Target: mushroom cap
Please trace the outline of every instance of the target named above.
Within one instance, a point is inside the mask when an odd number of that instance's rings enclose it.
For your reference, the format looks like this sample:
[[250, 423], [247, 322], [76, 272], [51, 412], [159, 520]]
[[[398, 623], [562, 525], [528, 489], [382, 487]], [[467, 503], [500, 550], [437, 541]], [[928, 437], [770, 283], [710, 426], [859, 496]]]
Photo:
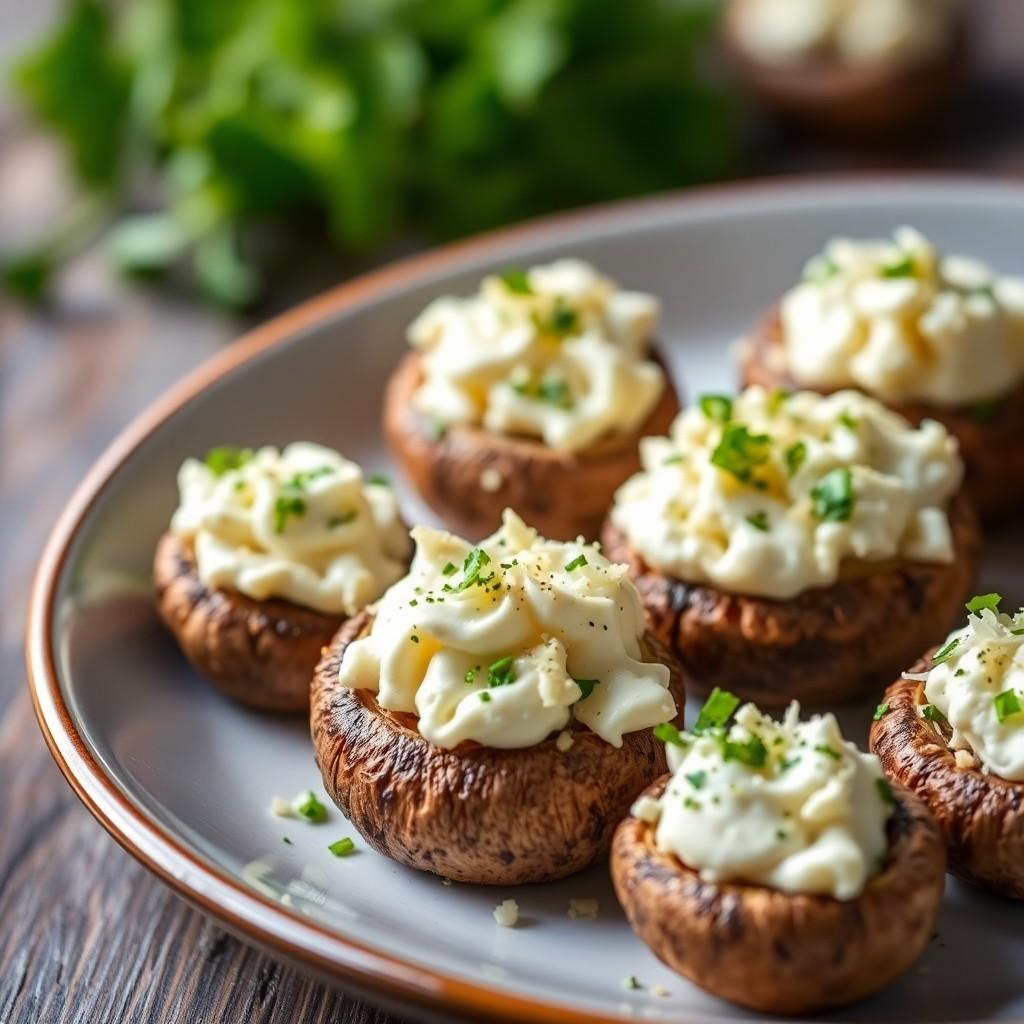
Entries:
[[[579, 871], [607, 852], [613, 831], [641, 790], [666, 770], [665, 747], [647, 730], [627, 734], [618, 749], [576, 722], [570, 727], [573, 741], [569, 750], [559, 750], [554, 735], [532, 748], [498, 750], [467, 741], [450, 751], [430, 744], [418, 733], [416, 715], [381, 710], [372, 691], [341, 686], [337, 676], [347, 645], [368, 631], [373, 618], [365, 611], [343, 625], [315, 670], [312, 691], [311, 730], [315, 754], [327, 792], [373, 849], [405, 865], [461, 882], [502, 885], [551, 881]], [[649, 636], [644, 641], [647, 656], [668, 666], [681, 724], [684, 699], [682, 676], [672, 656]]]
[[[846, 1004], [872, 994], [908, 970], [933, 936], [944, 889], [945, 854], [939, 829], [923, 801], [896, 784], [896, 806], [888, 825], [889, 847], [885, 865], [854, 900], [842, 901], [826, 896], [789, 893], [759, 885], [702, 881], [698, 872], [654, 847], [654, 826], [629, 816], [617, 829], [612, 845], [611, 868], [616, 893], [634, 931], [665, 964], [713, 995], [761, 1012], [796, 1014]], [[667, 776], [650, 787], [647, 794], [659, 798], [668, 780]]]
[[[966, 407], [947, 407], [920, 401], [885, 402], [888, 407], [915, 425], [926, 419], [937, 420], [957, 439], [966, 469], [964, 485], [983, 521], [990, 524], [1005, 519], [1012, 513], [1024, 508], [1024, 380], [990, 409], [985, 405], [981, 414], [977, 405]], [[746, 386], [757, 384], [769, 389], [780, 388], [791, 390], [806, 388], [794, 380], [786, 365], [780, 314], [777, 306], [762, 318], [743, 346], [741, 358], [741, 384]], [[813, 388], [825, 394], [829, 389]]]
[[344, 620], [344, 616], [327, 615], [283, 599], [255, 600], [235, 590], [208, 587], [200, 580], [191, 544], [177, 535], [167, 531], [158, 542], [154, 560], [154, 579], [158, 612], [191, 663], [224, 693], [240, 703], [263, 710], [298, 713], [308, 709], [310, 679], [321, 652]]
[[762, 102], [786, 115], [820, 130], [855, 139], [888, 135], [935, 112], [960, 83], [968, 65], [969, 43], [966, 19], [959, 16], [948, 45], [932, 59], [910, 63], [876, 62], [855, 66], [822, 56], [785, 64], [771, 64], [760, 59], [743, 45], [736, 23], [739, 16], [736, 3], [728, 3], [722, 33], [726, 51], [736, 71]]
[[[884, 699], [890, 710], [871, 726], [869, 747], [879, 758], [886, 775], [916, 794], [929, 807], [941, 828], [947, 847], [951, 873], [964, 880], [1007, 897], [1024, 900], [1024, 782], [1016, 782], [973, 768], [960, 768], [936, 725], [920, 716], [917, 709], [924, 701], [924, 683], [900, 678], [887, 689]], [[914, 673], [929, 670], [933, 651], [914, 666]]]
[[700, 694], [719, 686], [764, 707], [780, 707], [794, 699], [814, 703], [845, 700], [873, 691], [902, 670], [923, 648], [941, 640], [973, 590], [982, 540], [970, 501], [961, 493], [954, 498], [950, 510], [956, 559], [948, 565], [910, 562], [858, 563], [847, 565], [837, 584], [805, 591], [788, 600], [733, 594], [702, 584], [692, 584], [665, 576], [651, 567], [609, 520], [602, 533], [603, 553], [613, 562], [626, 562], [646, 608], [649, 630], [681, 658], [690, 691]]
[[415, 408], [413, 397], [423, 378], [422, 355], [414, 350], [404, 357], [389, 381], [384, 402], [384, 429], [392, 453], [419, 494], [458, 533], [477, 540], [498, 528], [504, 508], [512, 507], [544, 537], [561, 540], [594, 539], [617, 486], [640, 468], [638, 441], [643, 436], [666, 433], [679, 410], [679, 401], [668, 371], [660, 398], [646, 420], [632, 433], [605, 438], [583, 452], [558, 452], [535, 438], [494, 433], [473, 425], [455, 424], [448, 426], [440, 438], [433, 435], [426, 419]]

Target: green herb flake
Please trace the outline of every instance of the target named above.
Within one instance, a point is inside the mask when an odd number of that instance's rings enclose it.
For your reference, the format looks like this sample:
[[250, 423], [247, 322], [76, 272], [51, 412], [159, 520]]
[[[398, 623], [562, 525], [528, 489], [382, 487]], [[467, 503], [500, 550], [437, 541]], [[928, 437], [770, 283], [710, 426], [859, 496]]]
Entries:
[[489, 687], [494, 687], [508, 685], [513, 682], [513, 663], [514, 659], [512, 655], [508, 655], [493, 662], [489, 665], [487, 670], [488, 674], [487, 681]]
[[652, 732], [655, 738], [664, 743], [669, 744], [685, 749], [688, 744], [676, 726], [669, 722], [664, 722], [654, 727]]
[[301, 491], [305, 490], [308, 483], [323, 476], [333, 474], [335, 471], [332, 467], [324, 465], [311, 470], [305, 470], [297, 472], [288, 480], [283, 485], [285, 489]]
[[820, 744], [814, 746], [814, 750], [822, 755], [834, 760], [840, 760], [841, 756], [839, 752], [829, 745]]
[[731, 399], [725, 395], [707, 394], [699, 397], [699, 407], [706, 418], [716, 423], [725, 424], [731, 419], [733, 404]]
[[562, 299], [558, 297], [547, 324], [542, 328], [549, 332], [563, 337], [578, 331], [580, 324], [580, 317], [578, 312], [566, 304]]
[[993, 702], [998, 720], [1000, 724], [1004, 723], [1011, 717], [1020, 713], [1022, 709], [1021, 702], [1015, 690], [1009, 689], [997, 695], [993, 698]]
[[798, 441], [787, 448], [784, 454], [784, 458], [789, 476], [792, 477], [797, 473], [806, 460], [807, 454], [807, 447], [804, 442]]
[[791, 396], [792, 392], [783, 388], [775, 388], [769, 395], [767, 401], [767, 409], [770, 415], [775, 415], [779, 412], [783, 405]]
[[843, 522], [851, 520], [854, 504], [854, 495], [851, 469], [845, 467], [834, 469], [824, 476], [811, 491], [814, 513], [821, 520], [827, 522]]
[[229, 471], [240, 469], [255, 457], [254, 449], [228, 446], [219, 446], [208, 451], [203, 460], [208, 469], [217, 477], [221, 477]]
[[991, 593], [983, 595], [978, 595], [972, 598], [965, 606], [969, 613], [980, 615], [983, 610], [989, 610], [997, 612], [1002, 599], [1001, 595], [997, 593]]
[[761, 532], [769, 532], [770, 526], [769, 519], [767, 513], [763, 511], [758, 511], [745, 517], [747, 523], [756, 529]]
[[878, 778], [875, 783], [877, 791], [883, 802], [891, 806], [895, 804], [896, 800], [891, 786], [888, 780], [884, 778]]
[[768, 461], [771, 441], [767, 435], [752, 435], [744, 425], [730, 423], [725, 426], [720, 439], [710, 458], [712, 464], [729, 473], [745, 484], [751, 481], [754, 469]]
[[790, 758], [784, 759], [779, 762], [779, 771], [783, 772], [787, 771], [799, 763], [801, 759], [799, 755]]
[[327, 522], [329, 528], [334, 529], [352, 522], [358, 517], [358, 510], [351, 510], [341, 514], [330, 517]]
[[480, 701], [486, 703], [491, 701], [491, 696], [489, 692], [485, 691], [480, 691], [479, 696]]
[[941, 725], [948, 725], [948, 722], [944, 714], [933, 704], [928, 703], [921, 706], [920, 711], [920, 716], [925, 719]]
[[567, 381], [563, 379], [544, 379], [536, 386], [535, 395], [537, 399], [555, 407], [565, 409], [571, 409], [573, 405], [573, 398]]
[[701, 810], [702, 805], [692, 797], [688, 796], [683, 801], [685, 808], [695, 811]]
[[913, 258], [908, 254], [885, 266], [881, 271], [882, 278], [893, 279], [904, 278], [913, 276], [915, 272], [915, 264]]
[[685, 778], [695, 790], [701, 790], [704, 786], [707, 780], [707, 773], [701, 770], [692, 773], [686, 774]]
[[307, 507], [305, 501], [300, 497], [292, 495], [281, 495], [276, 499], [274, 507], [274, 533], [279, 534], [284, 533], [289, 517], [300, 517], [306, 515]]
[[410, 641], [415, 644], [419, 644], [420, 640], [419, 636], [413, 633], [410, 637]]
[[961, 637], [954, 637], [934, 655], [932, 660], [934, 664], [940, 664], [948, 660], [953, 654], [961, 642]]
[[697, 734], [702, 734], [711, 730], [723, 728], [740, 704], [740, 698], [715, 686], [698, 715], [693, 731]]
[[889, 703], [880, 703], [876, 707], [872, 716], [872, 721], [880, 721], [884, 716], [888, 714], [891, 709]]
[[580, 700], [586, 700], [591, 694], [600, 681], [599, 679], [573, 679], [581, 691], [581, 695]]
[[387, 487], [391, 487], [391, 481], [387, 475], [379, 473], [375, 473], [369, 475], [366, 479], [366, 483], [372, 486]]
[[356, 846], [354, 841], [349, 837], [344, 837], [328, 845], [328, 850], [336, 857], [348, 857], [356, 851]]
[[582, 553], [565, 565], [565, 572], [571, 572], [588, 564], [586, 557]]
[[[482, 548], [475, 548], [467, 555], [462, 567], [463, 579], [454, 587], [446, 583], [443, 588], [447, 592], [457, 593], [464, 591], [474, 584], [488, 582], [493, 575], [481, 579], [481, 570], [492, 561]], [[447, 564], [442, 574], [450, 575]]]
[[321, 823], [327, 819], [327, 808], [312, 791], [307, 791], [295, 799], [292, 804], [292, 811], [312, 824]]
[[722, 753], [724, 761], [734, 760], [753, 768], [763, 768], [767, 761], [768, 751], [760, 737], [754, 735], [747, 741], [734, 741], [727, 738], [723, 738]]
[[838, 422], [850, 431], [856, 431], [858, 426], [858, 421], [852, 416], [848, 410], [843, 410], [838, 417]]
[[447, 577], [453, 575], [457, 570], [457, 566], [450, 562], [447, 562], [441, 571], [443, 576]]
[[526, 270], [520, 267], [510, 267], [499, 275], [502, 282], [508, 291], [521, 295], [534, 295], [533, 289], [528, 277]]

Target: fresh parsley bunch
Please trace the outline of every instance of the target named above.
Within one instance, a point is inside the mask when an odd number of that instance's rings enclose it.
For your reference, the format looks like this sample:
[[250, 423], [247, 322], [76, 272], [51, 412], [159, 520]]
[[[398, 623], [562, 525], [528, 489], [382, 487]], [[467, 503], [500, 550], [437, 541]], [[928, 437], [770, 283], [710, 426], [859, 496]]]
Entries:
[[265, 224], [322, 224], [341, 252], [363, 251], [406, 230], [446, 238], [569, 205], [658, 190], [720, 177], [733, 166], [736, 137], [729, 100], [704, 72], [705, 48], [713, 27], [715, 0], [135, 0], [130, 3], [72, 0], [58, 28], [16, 68], [15, 87], [34, 115], [61, 137], [88, 197], [54, 236], [7, 267], [6, 283], [27, 296], [42, 294], [53, 268], [81, 242], [105, 233], [114, 260], [126, 270], [153, 272], [184, 263], [205, 292], [230, 306], [249, 303], [261, 288], [260, 260], [253, 256], [252, 232]]

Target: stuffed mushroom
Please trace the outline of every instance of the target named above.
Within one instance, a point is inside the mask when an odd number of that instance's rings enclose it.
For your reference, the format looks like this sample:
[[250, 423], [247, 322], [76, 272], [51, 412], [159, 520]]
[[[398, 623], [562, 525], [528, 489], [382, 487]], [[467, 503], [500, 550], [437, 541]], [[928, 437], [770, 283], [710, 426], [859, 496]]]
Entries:
[[452, 527], [475, 539], [495, 530], [505, 507], [515, 507], [547, 536], [558, 539], [594, 538], [615, 488], [638, 467], [637, 442], [642, 435], [665, 431], [679, 407], [674, 387], [650, 346], [660, 309], [654, 296], [624, 290], [580, 260], [565, 260], [485, 278], [477, 295], [461, 299], [446, 297], [433, 301], [408, 329], [413, 350], [394, 372], [385, 397], [384, 427], [392, 452], [419, 493]]
[[666, 758], [650, 727], [676, 717], [683, 704], [682, 680], [673, 658], [645, 631], [642, 607], [623, 567], [609, 564], [593, 546], [546, 541], [508, 510], [500, 530], [477, 547], [451, 534], [419, 526], [412, 533], [418, 547], [409, 575], [393, 586], [373, 609], [343, 626], [317, 668], [313, 683], [311, 733], [326, 790], [372, 847], [405, 865], [463, 882], [505, 884], [550, 881], [578, 871], [606, 852], [614, 829], [640, 791], [665, 772]]
[[719, 684], [765, 706], [781, 706], [793, 698], [821, 701], [851, 698], [880, 686], [943, 634], [972, 587], [981, 541], [970, 502], [958, 492], [963, 470], [954, 439], [936, 422], [915, 428], [871, 399], [854, 391], [823, 397], [806, 391], [787, 395], [753, 387], [734, 399], [708, 395], [677, 419], [668, 438], [645, 438], [641, 447], [644, 469], [619, 489], [602, 538], [608, 558], [628, 563], [647, 610], [651, 631], [680, 656], [689, 684], [702, 693]]
[[999, 611], [999, 595], [991, 594], [974, 598], [967, 626], [953, 633], [944, 644], [889, 687], [872, 726], [870, 742], [888, 775], [918, 795], [929, 807], [940, 824], [947, 846], [952, 874], [1006, 897], [1024, 900], [1024, 608], [1012, 616]]
[[256, 708], [297, 713], [308, 708], [310, 678], [322, 651], [343, 622], [376, 598], [406, 571], [411, 545], [390, 487], [378, 478], [365, 479], [359, 467], [331, 449], [310, 443], [295, 443], [280, 451], [269, 446], [258, 450], [217, 447], [202, 460], [187, 459], [179, 473], [180, 504], [156, 550], [154, 575], [159, 613], [191, 662], [229, 697]]
[[877, 759], [844, 740], [832, 713], [799, 722], [799, 707], [792, 705], [781, 722], [772, 721], [748, 703], [728, 722], [739, 701], [730, 694], [716, 689], [689, 734], [662, 727], [673, 772], [648, 789], [616, 832], [610, 860], [615, 891], [635, 932], [663, 962], [711, 994], [765, 1013], [798, 1014], [850, 1003], [876, 992], [910, 968], [932, 937], [944, 887], [945, 853], [938, 827], [924, 803], [911, 792], [887, 783]]
[[891, 243], [836, 239], [808, 265], [803, 279], [761, 323], [742, 349], [743, 383], [783, 389], [802, 387], [825, 393], [853, 386], [881, 400], [911, 422], [936, 419], [958, 438], [966, 467], [966, 486], [984, 520], [997, 520], [1024, 506], [1024, 279], [997, 276], [986, 264], [959, 256], [942, 257], [928, 240], [912, 229], [901, 228]]

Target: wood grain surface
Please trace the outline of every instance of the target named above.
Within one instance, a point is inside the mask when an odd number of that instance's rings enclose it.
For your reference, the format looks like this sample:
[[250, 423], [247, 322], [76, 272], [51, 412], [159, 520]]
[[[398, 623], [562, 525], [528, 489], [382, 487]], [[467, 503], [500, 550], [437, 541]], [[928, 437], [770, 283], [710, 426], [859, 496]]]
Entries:
[[[25, 603], [32, 572], [48, 530], [74, 485], [118, 430], [155, 395], [236, 333], [240, 325], [167, 291], [135, 290], [111, 282], [100, 260], [92, 256], [72, 268], [53, 308], [42, 313], [0, 305], [0, 1024], [163, 1022], [362, 1024], [396, 1021], [244, 946], [170, 894], [106, 835], [74, 797], [50, 759], [35, 724], [24, 680], [22, 645]], [[980, 0], [979, 70], [965, 95], [949, 110], [941, 129], [896, 152], [854, 152], [830, 147], [774, 126], [755, 126], [755, 170], [759, 172], [881, 165], [968, 167], [1024, 176], [1024, 5], [1020, 0]], [[48, 146], [0, 121], [0, 250], [44, 220], [60, 192]], [[308, 278], [276, 294], [276, 306], [312, 287]]]

